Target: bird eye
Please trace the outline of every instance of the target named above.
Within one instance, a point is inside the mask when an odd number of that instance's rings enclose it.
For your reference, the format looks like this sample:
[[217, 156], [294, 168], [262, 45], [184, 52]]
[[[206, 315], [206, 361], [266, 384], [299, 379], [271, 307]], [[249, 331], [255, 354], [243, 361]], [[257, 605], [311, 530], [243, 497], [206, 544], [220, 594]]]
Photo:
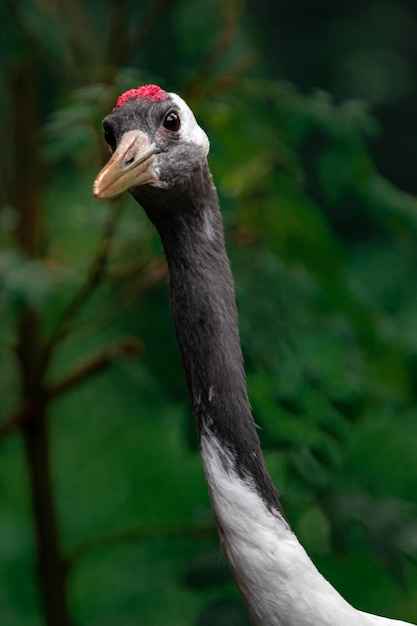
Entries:
[[107, 125], [104, 129], [104, 137], [106, 142], [113, 151], [114, 151], [116, 144], [115, 137], [113, 131]]
[[170, 111], [166, 116], [162, 125], [166, 128], [171, 131], [177, 131], [180, 127], [180, 118], [177, 112], [175, 111]]

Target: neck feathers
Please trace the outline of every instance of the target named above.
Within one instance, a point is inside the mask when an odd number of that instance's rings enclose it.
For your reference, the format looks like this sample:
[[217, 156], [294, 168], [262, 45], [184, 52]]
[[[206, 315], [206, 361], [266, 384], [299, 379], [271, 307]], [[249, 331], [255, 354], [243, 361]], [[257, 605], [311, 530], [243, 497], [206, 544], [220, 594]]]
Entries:
[[250, 480], [270, 509], [283, 514], [262, 456], [248, 398], [238, 328], [238, 322], [233, 281], [225, 246], [222, 220], [219, 209], [217, 195], [206, 164], [202, 170], [195, 170], [193, 179], [183, 193], [179, 189], [174, 205], [165, 206], [162, 199], [157, 208], [154, 199], [151, 210], [147, 208], [147, 202], [138, 198], [159, 231], [169, 268], [171, 302], [175, 328], [200, 439], [203, 433], [212, 433], [226, 451], [232, 455], [236, 470], [243, 480]]

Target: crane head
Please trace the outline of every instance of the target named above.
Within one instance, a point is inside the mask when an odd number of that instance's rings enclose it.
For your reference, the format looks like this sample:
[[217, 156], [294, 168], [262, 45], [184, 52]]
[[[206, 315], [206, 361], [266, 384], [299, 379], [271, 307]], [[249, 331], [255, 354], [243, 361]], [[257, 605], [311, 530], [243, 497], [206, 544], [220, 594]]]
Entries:
[[93, 190], [95, 196], [100, 199], [114, 198], [126, 190], [131, 190], [144, 185], [166, 189], [176, 185], [186, 185], [191, 172], [206, 160], [209, 148], [209, 142], [205, 133], [198, 124], [190, 108], [177, 94], [167, 92], [155, 85], [146, 85], [136, 89], [132, 89], [122, 94], [111, 112], [103, 121], [104, 136], [112, 154], [111, 158], [96, 177]]

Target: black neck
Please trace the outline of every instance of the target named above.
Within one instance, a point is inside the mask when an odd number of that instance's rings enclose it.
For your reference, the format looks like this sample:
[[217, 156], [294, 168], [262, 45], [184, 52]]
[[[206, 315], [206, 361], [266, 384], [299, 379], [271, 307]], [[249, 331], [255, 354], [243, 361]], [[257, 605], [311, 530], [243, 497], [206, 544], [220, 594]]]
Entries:
[[194, 173], [192, 183], [183, 194], [179, 193], [175, 201], [176, 210], [164, 205], [164, 200], [156, 207], [157, 194], [152, 198], [135, 195], [157, 227], [164, 249], [169, 269], [171, 302], [177, 339], [180, 349], [199, 434], [211, 431], [232, 453], [236, 460], [236, 469], [242, 477], [252, 477], [259, 492], [270, 508], [282, 512], [276, 493], [263, 459], [248, 398], [239, 335], [233, 280], [225, 247], [222, 220], [218, 205], [217, 195], [207, 166]]

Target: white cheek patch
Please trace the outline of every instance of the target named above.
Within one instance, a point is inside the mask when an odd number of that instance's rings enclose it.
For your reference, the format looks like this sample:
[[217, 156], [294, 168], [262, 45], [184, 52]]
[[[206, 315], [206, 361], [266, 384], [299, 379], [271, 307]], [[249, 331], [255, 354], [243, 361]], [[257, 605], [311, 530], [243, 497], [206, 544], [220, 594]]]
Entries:
[[208, 155], [210, 144], [207, 136], [203, 129], [199, 126], [193, 113], [184, 100], [176, 94], [171, 92], [169, 95], [179, 110], [181, 121], [181, 125], [179, 133], [183, 141], [190, 142], [200, 147], [205, 157]]

